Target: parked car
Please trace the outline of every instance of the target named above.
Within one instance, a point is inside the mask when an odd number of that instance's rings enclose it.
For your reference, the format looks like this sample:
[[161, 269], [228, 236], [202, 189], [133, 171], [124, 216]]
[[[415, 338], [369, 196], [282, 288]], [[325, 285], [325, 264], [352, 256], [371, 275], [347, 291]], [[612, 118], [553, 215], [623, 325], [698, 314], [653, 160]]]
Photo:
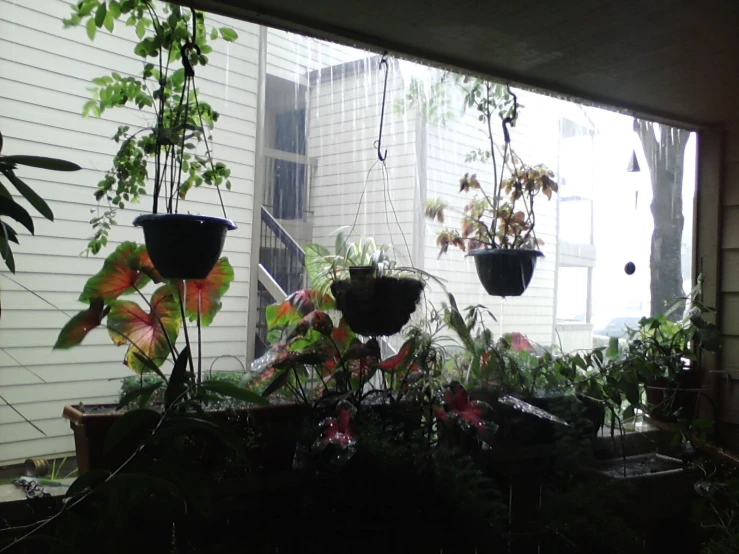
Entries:
[[636, 329], [642, 316], [634, 315], [627, 316], [621, 316], [612, 318], [604, 325], [596, 325], [593, 334], [597, 336], [604, 336], [612, 338], [627, 338], [627, 329]]

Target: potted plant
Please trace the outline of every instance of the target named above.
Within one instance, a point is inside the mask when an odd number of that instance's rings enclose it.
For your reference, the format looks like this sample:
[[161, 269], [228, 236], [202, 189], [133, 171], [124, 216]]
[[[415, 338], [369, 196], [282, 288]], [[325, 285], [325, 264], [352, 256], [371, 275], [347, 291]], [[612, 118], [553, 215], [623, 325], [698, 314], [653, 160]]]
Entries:
[[[18, 166], [24, 166], [55, 171], [77, 171], [81, 169], [77, 164], [59, 159], [35, 156], [21, 155], [0, 155], [0, 174], [4, 176], [26, 200], [43, 216], [50, 221], [54, 220], [53, 212], [45, 201], [15, 173]], [[6, 219], [0, 222], [0, 253], [7, 267], [14, 274], [16, 270], [15, 262], [10, 243], [19, 244], [18, 235], [14, 228], [7, 222], [7, 218], [13, 219], [27, 229], [30, 233], [34, 235], [34, 223], [27, 210], [15, 201], [8, 189], [0, 181], [0, 215]], [[3, 138], [0, 132], [0, 154], [3, 148]]]
[[[107, 244], [109, 231], [115, 223], [116, 210], [124, 208], [126, 203], [138, 201], [148, 191], [149, 167], [153, 169], [152, 213], [137, 217], [133, 224], [143, 227], [147, 248], [155, 266], [164, 278], [205, 279], [217, 262], [222, 251], [227, 231], [237, 228], [227, 217], [219, 186], [231, 189], [230, 171], [222, 162], [215, 163], [209, 143], [209, 136], [219, 115], [206, 103], [200, 102], [195, 84], [195, 67], [206, 65], [212, 48], [208, 43], [208, 38], [235, 41], [239, 36], [230, 28], [207, 30], [203, 14], [164, 2], [161, 13], [157, 12], [158, 5], [150, 0], [84, 0], [73, 4], [71, 16], [63, 22], [68, 26], [85, 25], [91, 40], [102, 26], [112, 32], [117, 21], [125, 20], [127, 25], [135, 28], [138, 39], [133, 51], [144, 60], [141, 76], [123, 76], [116, 72], [94, 79], [93, 98], [85, 104], [83, 114], [100, 116], [108, 109], [135, 106], [140, 110], [153, 109], [152, 124], [136, 130], [121, 125], [113, 138], [120, 145], [111, 169], [99, 183], [95, 198], [108, 204], [103, 214], [91, 220], [95, 233], [88, 246], [89, 251], [96, 253]], [[224, 218], [180, 213], [180, 200], [184, 200], [189, 190], [205, 183], [216, 187]]]
[[389, 336], [398, 333], [408, 321], [415, 310], [425, 286], [424, 282], [411, 275], [423, 273], [415, 269], [398, 268], [396, 262], [387, 255], [388, 245], [378, 247], [373, 238], [362, 238], [356, 243], [349, 242], [341, 230], [336, 237], [335, 254], [331, 254], [325, 247], [312, 243], [306, 247], [306, 265], [311, 283], [318, 290], [331, 293], [335, 301], [335, 306], [343, 315], [349, 327], [358, 334], [365, 336]]
[[[164, 389], [165, 406], [191, 385], [197, 394], [193, 399], [205, 404], [210, 400], [224, 396], [255, 404], [265, 403], [261, 396], [231, 383], [216, 379], [203, 379], [201, 363], [202, 359], [201, 328], [211, 324], [221, 307], [221, 299], [235, 276], [227, 258], [221, 258], [205, 280], [164, 280], [154, 266], [145, 246], [125, 241], [107, 257], [101, 270], [87, 281], [79, 300], [89, 306], [70, 319], [60, 332], [54, 349], [68, 349], [79, 345], [93, 329], [102, 326], [107, 329], [113, 343], [118, 346], [127, 346], [123, 363], [139, 375], [156, 374], [160, 380], [133, 390], [122, 398], [119, 405], [91, 405], [65, 406], [64, 413], [74, 431], [78, 466], [82, 473], [99, 468], [113, 469], [131, 453], [131, 444], [123, 444], [117, 449], [106, 449], [105, 444], [112, 426], [123, 417], [126, 408], [133, 403], [143, 407], [158, 389]], [[186, 319], [196, 322], [197, 358], [193, 353]], [[151, 282], [160, 285], [148, 298], [144, 293], [144, 287]], [[174, 364], [169, 377], [161, 368], [168, 359]], [[145, 307], [136, 302], [120, 298], [135, 294], [143, 301]], [[185, 348], [179, 348], [176, 341], [182, 332], [185, 337]]]
[[587, 354], [556, 355], [532, 343], [520, 333], [511, 333], [494, 340], [493, 335], [484, 322], [485, 315], [491, 315], [484, 306], [471, 306], [465, 310], [465, 317], [459, 310], [453, 295], [449, 295], [449, 303], [444, 306], [445, 319], [460, 340], [463, 349], [450, 359], [447, 375], [469, 387], [471, 399], [483, 401], [492, 407], [496, 422], [500, 427], [495, 439], [509, 446], [546, 443], [554, 441], [556, 432], [566, 425], [585, 435], [594, 435], [603, 424], [604, 406], [576, 394], [578, 390], [577, 383], [585, 377], [584, 370], [591, 362]]
[[[493, 175], [492, 190], [483, 187], [476, 174], [466, 173], [460, 180], [460, 192], [478, 192], [466, 206], [461, 215], [461, 230], [444, 229], [438, 234], [437, 244], [440, 248], [440, 256], [448, 251], [449, 246], [457, 247], [474, 257], [478, 276], [488, 294], [502, 297], [522, 295], [530, 283], [538, 258], [544, 255], [537, 248], [544, 243], [535, 234], [536, 217], [534, 204], [537, 197], [543, 194], [549, 201], [558, 190], [553, 172], [543, 165], [530, 166], [523, 163], [511, 148], [508, 125], [514, 125], [518, 116], [517, 98], [507, 87], [478, 79], [474, 79], [463, 87], [466, 107], [474, 107], [479, 114], [479, 118], [485, 125], [490, 147], [473, 151], [465, 161], [493, 162]], [[426, 218], [444, 224], [448, 204], [441, 199], [431, 199], [425, 205]], [[499, 177], [493, 126], [498, 117], [503, 123], [504, 146]]]
[[[708, 322], [705, 316], [714, 311], [699, 301], [702, 277], [698, 277], [700, 281], [687, 297], [679, 299], [663, 314], [641, 320], [637, 329], [631, 330], [627, 344], [618, 361], [620, 371], [633, 374], [635, 379], [646, 389], [646, 409], [652, 418], [673, 421], [679, 418], [692, 420], [695, 416], [698, 403], [702, 393], [703, 373], [699, 366], [700, 360], [704, 352], [716, 352], [720, 347], [720, 335], [715, 324]], [[674, 317], [681, 308], [685, 310], [682, 317]]]

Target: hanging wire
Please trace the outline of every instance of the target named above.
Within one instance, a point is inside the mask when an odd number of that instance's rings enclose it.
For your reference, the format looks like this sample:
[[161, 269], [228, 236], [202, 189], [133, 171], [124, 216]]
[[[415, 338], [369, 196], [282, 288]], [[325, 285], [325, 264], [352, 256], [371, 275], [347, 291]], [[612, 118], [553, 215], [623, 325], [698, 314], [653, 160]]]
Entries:
[[[200, 122], [200, 129], [205, 147], [206, 151], [207, 159], [211, 169], [215, 170], [212, 154], [208, 140], [199, 103], [197, 88], [193, 86], [195, 78], [195, 73], [194, 68], [189, 58], [190, 51], [194, 50], [197, 55], [201, 55], [201, 50], [197, 43], [197, 31], [198, 15], [194, 8], [190, 8], [192, 15], [193, 26], [192, 31], [192, 39], [184, 44], [181, 49], [182, 58], [186, 76], [186, 82], [190, 81], [190, 86], [183, 91], [183, 100], [187, 92], [189, 107], [189, 95], [191, 91], [194, 97], [195, 110]], [[224, 218], [227, 217], [225, 206], [219, 185], [215, 185], [218, 195]], [[184, 151], [185, 129], [183, 129], [183, 135], [181, 152], [184, 156]], [[177, 205], [178, 207], [179, 194], [177, 196]], [[187, 125], [187, 116], [186, 114], [185, 125]], [[181, 163], [180, 165], [180, 176], [181, 174]]]

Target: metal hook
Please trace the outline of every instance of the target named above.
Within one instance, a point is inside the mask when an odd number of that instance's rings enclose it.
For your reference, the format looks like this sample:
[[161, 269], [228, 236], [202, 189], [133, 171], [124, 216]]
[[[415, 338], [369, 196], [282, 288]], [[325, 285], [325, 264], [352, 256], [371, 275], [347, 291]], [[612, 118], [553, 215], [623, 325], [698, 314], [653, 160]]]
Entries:
[[517, 115], [517, 110], [518, 106], [516, 94], [511, 91], [510, 84], [506, 85], [508, 94], [513, 97], [513, 112], [512, 116], [506, 117], [503, 121], [503, 127], [504, 139], [507, 144], [511, 142], [508, 126], [509, 125], [516, 121]]
[[386, 52], [379, 63], [379, 69], [385, 68], [385, 75], [381, 111], [380, 127], [378, 139], [375, 144], [377, 148], [377, 153], [379, 161], [384, 162], [387, 157], [387, 150], [382, 154], [381, 148], [382, 144], [382, 134], [384, 122], [384, 113], [386, 101], [387, 84], [389, 72], [389, 67]]

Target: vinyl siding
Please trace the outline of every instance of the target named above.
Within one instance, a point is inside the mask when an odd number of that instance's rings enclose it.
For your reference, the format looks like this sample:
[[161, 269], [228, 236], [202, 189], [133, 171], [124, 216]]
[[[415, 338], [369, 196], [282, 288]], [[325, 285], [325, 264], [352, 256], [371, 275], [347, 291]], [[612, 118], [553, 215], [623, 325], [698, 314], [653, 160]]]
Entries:
[[[92, 193], [110, 164], [116, 145], [110, 139], [120, 124], [140, 126], [152, 116], [130, 107], [106, 112], [103, 118], [83, 119], [80, 110], [89, 97], [90, 79], [116, 71], [124, 75], [138, 73], [142, 62], [132, 54], [135, 38], [130, 29], [117, 25], [114, 36], [102, 30], [91, 43], [82, 28], [64, 29], [60, 20], [69, 13], [71, 2], [60, 0], [0, 0], [0, 128], [5, 138], [4, 154], [18, 153], [58, 157], [79, 163], [84, 170], [74, 173], [56, 173], [24, 168], [18, 173], [46, 200], [56, 215], [53, 223], [35, 216], [36, 236], [23, 233], [20, 246], [14, 248], [18, 274], [1, 273], [3, 313], [0, 322], [0, 394], [46, 433], [45, 438], [0, 401], [0, 464], [36, 456], [47, 456], [74, 450], [68, 423], [60, 417], [64, 404], [110, 402], [117, 398], [121, 378], [131, 374], [121, 363], [126, 349], [113, 347], [105, 329], [94, 330], [79, 347], [68, 351], [50, 351], [67, 318], [85, 306], [76, 300], [87, 278], [99, 270], [104, 256], [125, 240], [142, 241], [141, 231], [130, 226], [134, 216], [150, 211], [150, 196], [120, 212], [107, 249], [100, 256], [80, 257], [92, 232], [88, 222], [97, 207]], [[204, 369], [239, 369], [245, 364], [256, 131], [258, 26], [208, 15], [208, 24], [233, 27], [239, 34], [239, 42], [214, 41], [208, 67], [196, 69], [201, 101], [208, 102], [222, 115], [217, 124], [212, 145], [215, 157], [232, 169], [233, 192], [222, 191], [228, 214], [240, 227], [229, 235], [224, 253], [234, 267], [236, 276], [214, 325], [203, 330]], [[180, 208], [191, 213], [220, 214], [216, 192], [204, 188], [192, 194]], [[27, 292], [10, 277], [34, 292]]]

